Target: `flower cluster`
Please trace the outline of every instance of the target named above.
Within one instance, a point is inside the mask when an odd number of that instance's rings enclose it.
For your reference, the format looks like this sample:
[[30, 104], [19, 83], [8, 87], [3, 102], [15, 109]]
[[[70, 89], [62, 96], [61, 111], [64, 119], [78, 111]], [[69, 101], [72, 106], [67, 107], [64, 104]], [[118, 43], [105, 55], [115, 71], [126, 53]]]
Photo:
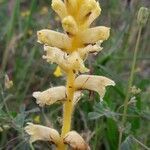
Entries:
[[89, 72], [89, 69], [85, 67], [84, 63], [89, 53], [97, 54], [98, 52], [102, 50], [101, 44], [103, 41], [108, 39], [110, 32], [110, 28], [103, 26], [94, 27], [90, 27], [91, 23], [101, 14], [101, 9], [99, 3], [95, 0], [52, 0], [52, 7], [54, 11], [58, 14], [61, 20], [62, 26], [64, 30], [64, 33], [60, 33], [52, 30], [44, 29], [37, 32], [38, 40], [39, 43], [44, 44], [44, 48], [45, 54], [43, 57], [48, 63], [56, 63], [66, 75], [66, 86], [53, 87], [41, 92], [42, 91], [37, 91], [33, 93], [33, 97], [35, 97], [37, 104], [42, 107], [45, 105], [51, 105], [54, 103], [63, 103], [63, 123], [61, 135], [54, 129], [43, 126], [30, 123], [26, 126], [25, 130], [31, 137], [31, 142], [35, 141], [40, 140], [50, 141], [56, 145], [57, 149], [64, 150], [67, 143], [72, 149], [85, 150], [90, 149], [82, 137], [75, 131], [71, 131], [71, 124], [72, 114], [75, 107], [77, 103], [83, 95], [83, 90], [89, 90], [97, 92], [102, 99], [105, 93], [106, 87], [112, 85], [113, 87], [116, 83], [107, 77], [101, 76], [82, 74]]

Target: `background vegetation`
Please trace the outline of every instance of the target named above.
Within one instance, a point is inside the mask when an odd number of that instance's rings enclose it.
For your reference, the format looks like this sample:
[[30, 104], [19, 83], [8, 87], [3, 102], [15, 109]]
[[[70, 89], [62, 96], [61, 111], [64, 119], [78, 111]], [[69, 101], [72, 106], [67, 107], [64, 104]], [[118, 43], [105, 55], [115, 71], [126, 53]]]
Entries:
[[[123, 128], [121, 121], [124, 106], [124, 102], [127, 92], [128, 81], [132, 64], [134, 48], [136, 43], [138, 30], [137, 19], [137, 12], [141, 6], [150, 7], [150, 0], [100, 0], [102, 10], [102, 14], [95, 23], [111, 27], [111, 35], [108, 41], [103, 44], [104, 49], [95, 60], [94, 56], [90, 56], [86, 64], [90, 69], [92, 74], [100, 75], [104, 75], [113, 79], [116, 83], [116, 87], [109, 87], [102, 103], [97, 94], [87, 92], [80, 101], [75, 111], [73, 122], [73, 128], [82, 134], [89, 143], [92, 150], [117, 150], [119, 133], [122, 128], [123, 130], [123, 139], [121, 147], [122, 150], [148, 150], [150, 146], [150, 59], [150, 51], [149, 47], [150, 31], [150, 25], [149, 20], [142, 30], [138, 53], [133, 85], [137, 90], [136, 92], [132, 87], [130, 100], [128, 104], [127, 119]], [[64, 84], [64, 77], [55, 77], [53, 73], [56, 67], [55, 65], [50, 65], [42, 59], [43, 49], [41, 45], [36, 42], [36, 32], [41, 29], [46, 28], [62, 31], [61, 23], [50, 7], [50, 0], [0, 0], [0, 149], [9, 150], [18, 150], [39, 149], [43, 148], [45, 150], [54, 148], [45, 142], [36, 142], [31, 145], [28, 137], [24, 132], [24, 126], [28, 121], [54, 127], [60, 129], [61, 125], [62, 106], [58, 105], [53, 105], [45, 108], [40, 108], [32, 97], [32, 92], [38, 90], [44, 90], [51, 86]], [[6, 87], [12, 85], [11, 81], [6, 83], [6, 73], [13, 82], [11, 89]]]

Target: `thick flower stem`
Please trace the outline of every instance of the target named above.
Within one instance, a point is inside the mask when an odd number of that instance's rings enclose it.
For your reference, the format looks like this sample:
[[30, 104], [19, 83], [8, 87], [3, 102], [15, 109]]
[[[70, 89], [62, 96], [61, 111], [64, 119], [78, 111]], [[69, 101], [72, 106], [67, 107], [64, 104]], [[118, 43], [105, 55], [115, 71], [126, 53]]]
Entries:
[[[74, 90], [75, 92], [74, 88], [75, 74], [72, 70], [68, 72], [67, 77], [67, 82], [66, 86], [67, 92], [67, 100], [64, 104], [63, 109], [63, 123], [61, 136], [62, 138], [62, 140], [66, 133], [68, 133], [70, 131], [71, 125], [72, 114], [73, 108], [73, 102]], [[60, 145], [62, 146], [61, 149], [62, 150], [66, 149], [65, 148], [65, 145]]]

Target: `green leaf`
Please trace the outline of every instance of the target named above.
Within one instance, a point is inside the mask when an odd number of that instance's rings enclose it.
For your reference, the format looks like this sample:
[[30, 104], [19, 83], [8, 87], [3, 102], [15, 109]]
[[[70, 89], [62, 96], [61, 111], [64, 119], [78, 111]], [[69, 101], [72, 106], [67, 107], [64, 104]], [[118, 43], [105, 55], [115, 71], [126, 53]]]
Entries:
[[16, 124], [16, 126], [20, 127], [19, 128], [23, 127], [26, 115], [25, 117], [25, 114], [19, 113], [21, 114], [18, 114], [14, 120]]
[[126, 137], [126, 138], [121, 145], [121, 150], [134, 150], [134, 142], [131, 136], [130, 136]]
[[94, 111], [89, 113], [88, 116], [90, 119], [97, 119], [103, 116], [105, 116], [107, 118], [113, 118], [111, 119], [116, 120], [116, 117], [118, 114], [110, 110], [110, 109], [105, 101], [101, 101], [103, 102], [96, 103], [94, 106]]

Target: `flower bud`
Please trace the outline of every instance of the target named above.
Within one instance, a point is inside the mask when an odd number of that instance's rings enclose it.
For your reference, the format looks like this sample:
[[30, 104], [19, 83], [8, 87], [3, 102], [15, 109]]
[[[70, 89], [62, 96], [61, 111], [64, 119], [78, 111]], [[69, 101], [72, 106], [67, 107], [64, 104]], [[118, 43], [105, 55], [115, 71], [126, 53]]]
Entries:
[[58, 14], [61, 19], [62, 19], [67, 16], [67, 10], [65, 5], [62, 0], [52, 0], [52, 5], [51, 5], [54, 11]]
[[142, 26], [144, 26], [147, 22], [149, 16], [149, 12], [150, 12], [148, 8], [144, 7], [141, 7], [138, 12], [137, 19], [138, 24]]
[[101, 9], [99, 3], [100, 2], [97, 2], [95, 7], [92, 11], [91, 13], [88, 17], [85, 23], [88, 28], [92, 23], [101, 13]]
[[76, 22], [72, 16], [68, 16], [64, 18], [62, 22], [62, 25], [64, 29], [68, 35], [68, 36], [72, 36], [76, 34], [77, 34], [78, 30], [78, 26], [77, 26]]

